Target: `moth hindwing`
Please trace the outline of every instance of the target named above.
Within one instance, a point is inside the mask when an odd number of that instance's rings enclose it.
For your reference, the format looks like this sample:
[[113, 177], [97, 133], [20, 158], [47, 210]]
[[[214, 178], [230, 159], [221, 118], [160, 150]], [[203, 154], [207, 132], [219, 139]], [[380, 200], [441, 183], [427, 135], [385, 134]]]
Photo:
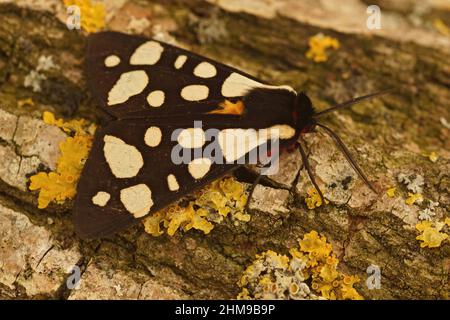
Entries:
[[[110, 115], [111, 120], [96, 131], [92, 149], [79, 182], [74, 209], [75, 226], [79, 234], [85, 237], [103, 237], [111, 235], [134, 222], [167, 206], [202, 186], [237, 168], [257, 148], [263, 145], [268, 146], [274, 137], [266, 132], [276, 132], [278, 140], [283, 144], [295, 140], [298, 135], [295, 125], [292, 109], [298, 99], [294, 90], [288, 86], [276, 87], [267, 85], [255, 78], [235, 69], [188, 51], [150, 39], [113, 32], [104, 32], [89, 36], [87, 50], [87, 78], [89, 86], [101, 109]], [[245, 143], [232, 139], [245, 137]]]

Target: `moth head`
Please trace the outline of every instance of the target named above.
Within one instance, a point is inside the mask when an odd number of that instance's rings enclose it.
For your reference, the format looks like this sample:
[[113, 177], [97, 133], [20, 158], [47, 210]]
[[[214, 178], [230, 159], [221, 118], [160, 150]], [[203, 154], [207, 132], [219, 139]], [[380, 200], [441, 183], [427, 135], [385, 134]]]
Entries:
[[313, 131], [316, 125], [316, 121], [314, 117], [316, 113], [313, 106], [311, 101], [307, 95], [302, 92], [300, 92], [297, 96], [293, 110], [293, 116], [296, 126], [297, 132], [303, 133], [307, 133]]

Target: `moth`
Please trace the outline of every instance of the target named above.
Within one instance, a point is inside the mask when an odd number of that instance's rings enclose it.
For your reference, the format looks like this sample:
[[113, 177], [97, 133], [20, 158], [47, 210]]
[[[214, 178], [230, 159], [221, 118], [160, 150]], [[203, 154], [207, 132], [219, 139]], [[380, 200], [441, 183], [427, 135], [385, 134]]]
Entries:
[[[108, 237], [146, 216], [166, 207], [184, 196], [241, 166], [244, 158], [256, 148], [264, 144], [271, 150], [269, 139], [278, 141], [280, 150], [295, 147], [299, 149], [303, 162], [313, 184], [323, 199], [322, 194], [313, 176], [304, 150], [302, 134], [313, 131], [317, 126], [331, 136], [358, 174], [370, 187], [371, 185], [339, 137], [326, 126], [317, 122], [320, 117], [332, 112], [384, 93], [380, 92], [356, 98], [320, 112], [316, 112], [308, 96], [288, 86], [275, 86], [269, 85], [246, 73], [183, 49], [151, 39], [114, 32], [102, 32], [90, 36], [88, 40], [86, 62], [88, 86], [101, 109], [109, 118], [96, 132], [92, 148], [79, 181], [74, 207], [74, 222], [78, 235], [87, 238]], [[224, 145], [225, 138], [236, 137], [252, 132], [259, 134], [275, 129], [276, 135], [245, 144]], [[219, 147], [213, 159], [204, 153], [209, 144], [206, 138], [207, 130], [216, 130], [215, 142]], [[173, 149], [178, 147], [194, 156], [190, 161], [175, 164], [173, 160]], [[202, 128], [193, 126], [196, 121], [201, 121]], [[174, 140], [174, 131], [178, 133]], [[224, 161], [215, 161], [218, 157]]]

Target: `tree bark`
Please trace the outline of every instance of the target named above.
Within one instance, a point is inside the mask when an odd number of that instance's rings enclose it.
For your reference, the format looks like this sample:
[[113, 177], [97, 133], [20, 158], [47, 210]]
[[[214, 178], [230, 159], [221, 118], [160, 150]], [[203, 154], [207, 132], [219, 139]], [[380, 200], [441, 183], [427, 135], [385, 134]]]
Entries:
[[[295, 0], [290, 11], [288, 1], [270, 1], [253, 6], [247, 1], [232, 6], [222, 1], [111, 1], [107, 28], [123, 32], [131, 15], [148, 19], [151, 25], [139, 31], [148, 36], [159, 36], [219, 61], [233, 65], [270, 83], [289, 85], [310, 95], [317, 109], [380, 89], [393, 88], [393, 93], [330, 116], [324, 121], [342, 137], [379, 192], [376, 196], [361, 182], [327, 136], [320, 132], [306, 135], [313, 170], [330, 203], [313, 210], [307, 208], [304, 201], [310, 183], [297, 153], [282, 155], [280, 174], [263, 180], [264, 187], [257, 187], [251, 206], [251, 221], [237, 228], [229, 220], [217, 225], [209, 235], [194, 231], [156, 238], [144, 232], [141, 223], [110, 239], [88, 241], [80, 240], [74, 232], [71, 220], [71, 201], [42, 210], [37, 209], [37, 194], [28, 190], [28, 177], [37, 172], [54, 168], [58, 154], [58, 145], [66, 136], [61, 131], [42, 122], [42, 111], [50, 110], [61, 117], [97, 120], [96, 106], [87, 89], [83, 71], [86, 33], [66, 29], [62, 4], [39, 9], [24, 1], [0, 4], [0, 194], [0, 236], [5, 240], [0, 245], [0, 298], [53, 298], [57, 299], [114, 298], [148, 299], [153, 298], [235, 299], [239, 291], [237, 282], [256, 254], [270, 249], [285, 254], [307, 232], [315, 230], [327, 236], [340, 260], [339, 269], [358, 276], [363, 280], [356, 288], [367, 299], [447, 299], [449, 290], [450, 247], [447, 239], [439, 248], [421, 248], [415, 227], [427, 203], [410, 205], [405, 204], [408, 190], [397, 178], [399, 174], [418, 175], [424, 177], [423, 197], [439, 203], [433, 221], [443, 221], [450, 209], [450, 127], [450, 77], [449, 40], [425, 25], [435, 17], [450, 17], [450, 11], [437, 7], [430, 9], [416, 33], [437, 40], [428, 42], [409, 35], [402, 39], [401, 30], [376, 34], [365, 31], [353, 32], [339, 21], [318, 23], [303, 12], [296, 17]], [[308, 38], [322, 32], [339, 40], [341, 48], [330, 52], [327, 62], [316, 63], [306, 58]], [[34, 92], [24, 85], [25, 79], [36, 67], [41, 56], [52, 56], [56, 67], [43, 72], [40, 91]], [[379, 265], [382, 277], [380, 290], [369, 290], [365, 283], [369, 265]], [[68, 272], [75, 265], [80, 266], [82, 283], [80, 290], [67, 289]], [[403, 7], [389, 7], [380, 1], [388, 17], [404, 23], [408, 10]], [[18, 106], [18, 101], [32, 97], [35, 106]], [[435, 163], [422, 154], [434, 151], [440, 156]], [[392, 198], [386, 195], [386, 189], [397, 186], [397, 195]]]

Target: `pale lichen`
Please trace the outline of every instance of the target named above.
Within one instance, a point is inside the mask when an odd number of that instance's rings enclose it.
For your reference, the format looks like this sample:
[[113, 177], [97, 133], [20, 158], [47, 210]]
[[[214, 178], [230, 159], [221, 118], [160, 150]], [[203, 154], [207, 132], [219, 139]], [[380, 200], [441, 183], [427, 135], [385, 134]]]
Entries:
[[46, 76], [42, 74], [35, 70], [31, 70], [30, 73], [25, 76], [24, 82], [24, 86], [32, 88], [33, 92], [39, 92], [42, 90], [41, 85], [42, 81], [46, 80], [47, 78]]
[[319, 235], [316, 231], [312, 231], [304, 235], [303, 239], [299, 240], [299, 248], [290, 248], [290, 257], [269, 250], [256, 256], [256, 260], [245, 270], [238, 284], [241, 289], [238, 299], [363, 299], [353, 286], [360, 279], [356, 276], [349, 276], [337, 270], [339, 261], [332, 251], [332, 246], [323, 235]]
[[329, 36], [326, 36], [321, 33], [309, 38], [309, 49], [306, 53], [306, 57], [318, 63], [328, 61], [327, 49], [332, 49], [337, 50], [340, 46], [338, 39], [333, 38]]
[[53, 61], [53, 56], [40, 56], [38, 60], [37, 66], [35, 70], [31, 70], [25, 77], [24, 82], [24, 87], [31, 87], [34, 92], [40, 92], [42, 89], [41, 85], [43, 81], [47, 79], [46, 75], [43, 73], [55, 69], [59, 68]]
[[207, 234], [214, 228], [214, 224], [222, 222], [225, 218], [230, 217], [235, 224], [250, 221], [250, 215], [245, 212], [245, 207], [247, 200], [247, 196], [245, 188], [243, 184], [239, 182], [233, 177], [225, 177], [210, 184], [192, 195], [193, 199], [188, 201], [188, 205], [181, 205], [187, 200], [183, 199], [177, 203], [155, 213], [143, 220], [144, 227], [146, 232], [154, 236], [158, 236], [163, 234], [165, 230], [169, 236], [173, 236], [180, 229], [186, 232], [191, 229], [195, 229], [200, 230]]
[[40, 172], [30, 177], [30, 191], [39, 190], [38, 204], [38, 208], [43, 209], [47, 207], [52, 201], [61, 204], [68, 199], [74, 198], [76, 191], [76, 186], [86, 159], [92, 144], [92, 134], [85, 128], [86, 124], [84, 120], [74, 120], [66, 122], [61, 119], [57, 120], [51, 112], [45, 112], [43, 117], [45, 123], [57, 126], [62, 129], [67, 133], [72, 135], [60, 144], [60, 156], [57, 162], [57, 169], [53, 172]]
[[415, 194], [418, 194], [423, 193], [424, 180], [423, 176], [416, 174], [408, 174], [400, 173], [397, 177], [398, 181], [404, 184], [408, 190]]
[[434, 216], [436, 216], [436, 212], [435, 211], [438, 206], [439, 206], [439, 202], [435, 202], [430, 200], [425, 200], [427, 201], [427, 205], [426, 208], [425, 208], [419, 212], [419, 219], [422, 220], [426, 220], [431, 221]]

